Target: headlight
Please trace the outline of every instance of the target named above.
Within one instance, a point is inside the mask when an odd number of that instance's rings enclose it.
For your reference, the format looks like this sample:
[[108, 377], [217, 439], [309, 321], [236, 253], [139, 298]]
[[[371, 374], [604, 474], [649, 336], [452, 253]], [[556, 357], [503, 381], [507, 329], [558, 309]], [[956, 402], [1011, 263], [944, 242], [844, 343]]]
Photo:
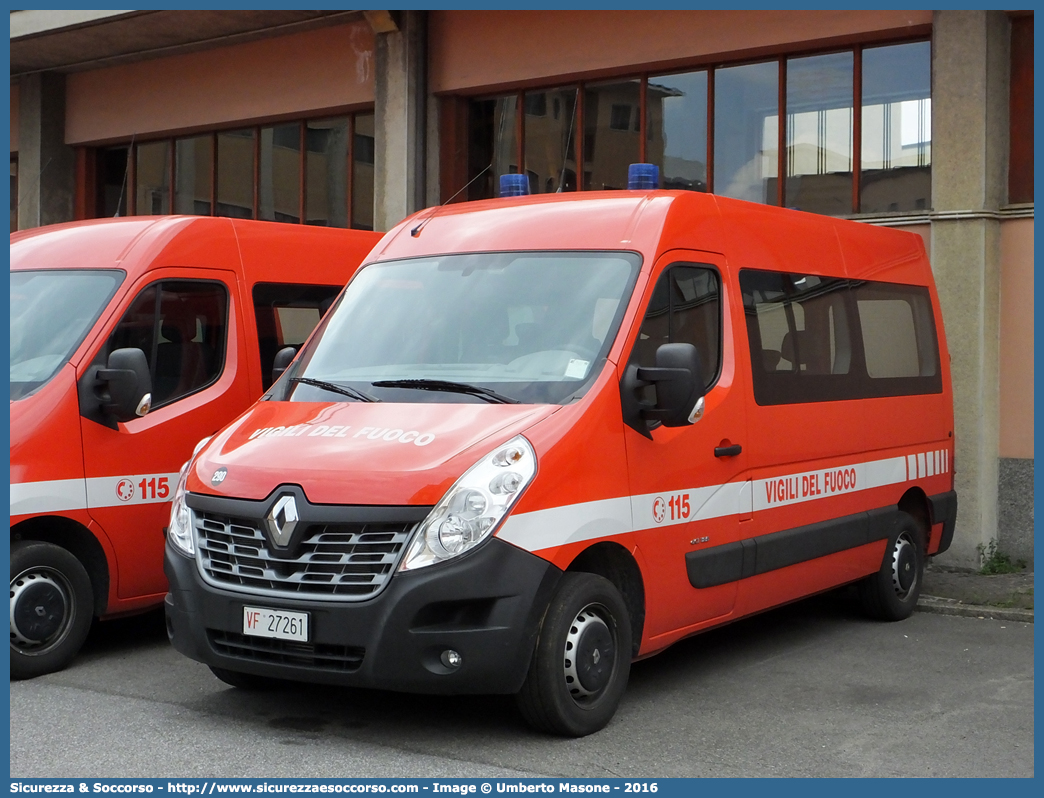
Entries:
[[447, 560], [470, 550], [487, 538], [505, 517], [536, 473], [536, 457], [531, 445], [523, 436], [517, 436], [482, 459], [468, 470], [451, 488], [423, 522], [400, 566], [400, 570], [412, 570]]
[[187, 477], [191, 466], [199, 453], [211, 439], [210, 435], [197, 443], [188, 462], [183, 465], [180, 471], [178, 483], [174, 492], [168, 529], [168, 537], [173, 546], [189, 556], [194, 556], [195, 550], [190, 511], [185, 502]]
[[194, 540], [191, 527], [190, 511], [185, 502], [186, 492], [185, 486], [191, 460], [182, 467], [174, 494], [171, 509], [171, 514], [168, 526], [168, 537], [173, 546], [185, 554], [194, 556]]

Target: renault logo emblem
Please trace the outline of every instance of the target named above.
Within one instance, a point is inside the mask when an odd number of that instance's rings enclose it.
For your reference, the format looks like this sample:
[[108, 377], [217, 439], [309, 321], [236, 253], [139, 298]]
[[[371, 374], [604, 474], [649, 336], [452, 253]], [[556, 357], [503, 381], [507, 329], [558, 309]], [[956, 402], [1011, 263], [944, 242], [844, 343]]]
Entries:
[[285, 495], [279, 498], [265, 518], [265, 525], [272, 543], [281, 548], [285, 548], [290, 540], [299, 520], [295, 497], [291, 495]]

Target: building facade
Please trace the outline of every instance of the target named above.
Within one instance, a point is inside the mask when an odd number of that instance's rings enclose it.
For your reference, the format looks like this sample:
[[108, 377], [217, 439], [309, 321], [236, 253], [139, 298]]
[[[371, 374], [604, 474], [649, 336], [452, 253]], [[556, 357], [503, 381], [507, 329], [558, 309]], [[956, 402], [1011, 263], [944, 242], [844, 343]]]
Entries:
[[1033, 13], [991, 11], [17, 11], [11, 12], [11, 229], [112, 215], [190, 213], [384, 230], [426, 205], [494, 196], [499, 174], [524, 171], [534, 193], [623, 188], [630, 162], [658, 163], [664, 187], [718, 194], [912, 230], [923, 237], [933, 263], [951, 351], [956, 407], [956, 477], [961, 509], [949, 564], [973, 567], [991, 540], [1002, 553], [1033, 561]]

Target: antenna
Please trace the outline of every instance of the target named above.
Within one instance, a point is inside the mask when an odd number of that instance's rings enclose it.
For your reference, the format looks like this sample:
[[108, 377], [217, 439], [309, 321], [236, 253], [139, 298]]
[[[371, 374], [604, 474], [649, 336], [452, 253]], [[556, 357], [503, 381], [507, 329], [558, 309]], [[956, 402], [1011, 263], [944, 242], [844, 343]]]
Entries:
[[432, 208], [432, 213], [417, 224], [410, 232], [412, 237], [418, 237], [424, 225], [433, 218], [441, 207], [451, 202], [487, 171], [493, 167], [493, 161], [489, 164], [452, 196], [442, 203]]
[[[559, 184], [556, 193], [563, 193], [564, 178], [566, 167], [566, 161], [568, 157], [568, 153], [569, 143], [572, 138], [573, 125], [575, 120], [577, 108], [580, 101], [579, 88], [575, 89], [574, 106], [572, 111], [563, 154], [563, 162], [559, 178]], [[580, 169], [578, 164], [578, 174]]]
[[133, 147], [136, 134], [132, 134], [132, 138], [128, 146], [127, 155], [127, 160], [125, 166], [125, 173], [121, 185], [120, 194], [116, 206], [116, 210], [113, 218], [118, 218], [120, 209], [129, 178], [129, 169], [131, 160], [134, 152]]

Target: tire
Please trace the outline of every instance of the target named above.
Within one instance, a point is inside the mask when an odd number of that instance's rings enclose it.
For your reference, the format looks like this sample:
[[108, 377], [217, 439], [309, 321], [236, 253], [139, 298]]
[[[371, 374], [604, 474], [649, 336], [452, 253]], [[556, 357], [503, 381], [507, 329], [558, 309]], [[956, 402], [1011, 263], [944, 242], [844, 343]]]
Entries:
[[897, 530], [889, 539], [881, 569], [858, 584], [860, 598], [863, 610], [871, 618], [888, 621], [904, 620], [910, 616], [915, 608], [922, 588], [925, 558], [925, 549], [923, 532], [913, 517], [900, 511]]
[[209, 666], [213, 675], [226, 684], [235, 688], [250, 691], [267, 691], [279, 688], [284, 682], [274, 678]]
[[566, 572], [542, 620], [529, 670], [515, 701], [522, 715], [531, 726], [541, 731], [573, 737], [585, 736], [604, 728], [614, 715], [626, 687], [631, 659], [631, 628], [626, 606], [617, 588], [605, 578], [588, 573]]
[[11, 678], [16, 680], [32, 678], [63, 669], [70, 663], [82, 646], [90, 629], [93, 617], [94, 596], [87, 572], [77, 558], [65, 549], [46, 542], [18, 541], [11, 544], [10, 620], [11, 642]]

